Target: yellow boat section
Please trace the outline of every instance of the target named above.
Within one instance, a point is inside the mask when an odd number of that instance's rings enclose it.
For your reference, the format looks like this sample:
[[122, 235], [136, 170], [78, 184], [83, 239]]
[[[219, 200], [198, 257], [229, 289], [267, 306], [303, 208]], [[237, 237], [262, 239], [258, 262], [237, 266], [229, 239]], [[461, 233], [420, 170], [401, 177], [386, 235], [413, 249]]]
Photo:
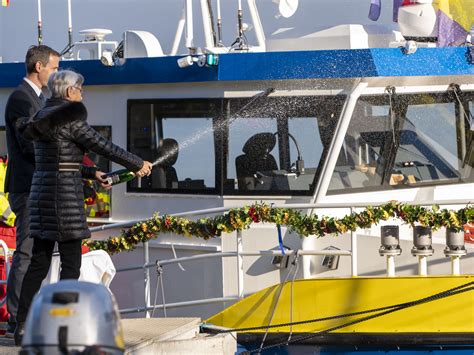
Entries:
[[[291, 297], [291, 282], [286, 283], [277, 302], [280, 285], [267, 288], [245, 298], [209, 319], [205, 323], [228, 328], [246, 328], [301, 321], [358, 312], [415, 301], [458, 287], [462, 292], [404, 308], [390, 313], [336, 330], [332, 333], [470, 333], [474, 333], [474, 275], [454, 276], [400, 277], [341, 278], [298, 280], [293, 283], [293, 296]], [[381, 311], [365, 314], [292, 326], [292, 333], [311, 333], [325, 330], [366, 317], [372, 314], [375, 315]], [[268, 333], [290, 333], [290, 326], [270, 328]], [[253, 333], [263, 333], [265, 329], [247, 331]], [[271, 316], [276, 303], [277, 303], [273, 318], [270, 323]], [[293, 299], [293, 304], [290, 308], [290, 299]], [[292, 309], [293, 316], [289, 315]]]

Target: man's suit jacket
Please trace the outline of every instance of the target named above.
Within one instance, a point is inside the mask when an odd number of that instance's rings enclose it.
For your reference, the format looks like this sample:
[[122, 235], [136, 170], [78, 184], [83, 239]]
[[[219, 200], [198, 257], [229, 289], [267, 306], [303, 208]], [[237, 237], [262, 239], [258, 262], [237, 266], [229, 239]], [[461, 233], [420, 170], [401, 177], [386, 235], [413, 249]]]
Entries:
[[16, 193], [29, 193], [30, 191], [32, 178], [35, 167], [35, 160], [33, 143], [23, 138], [16, 127], [18, 120], [33, 116], [36, 112], [42, 108], [43, 102], [37, 95], [33, 88], [24, 80], [10, 95], [6, 105], [5, 116], [6, 134], [8, 153], [8, 162], [5, 183], [5, 192]]

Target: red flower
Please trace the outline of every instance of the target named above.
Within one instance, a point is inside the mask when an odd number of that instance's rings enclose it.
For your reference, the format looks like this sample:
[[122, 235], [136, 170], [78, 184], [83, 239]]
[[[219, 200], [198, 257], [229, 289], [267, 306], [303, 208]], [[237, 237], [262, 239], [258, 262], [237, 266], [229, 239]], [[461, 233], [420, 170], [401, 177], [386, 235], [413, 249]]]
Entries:
[[171, 225], [171, 221], [168, 217], [164, 220], [166, 221], [164, 222], [166, 227], [170, 227]]
[[254, 222], [258, 223], [259, 221], [259, 219], [255, 208], [253, 207], [252, 206], [249, 210], [248, 214], [252, 219]]

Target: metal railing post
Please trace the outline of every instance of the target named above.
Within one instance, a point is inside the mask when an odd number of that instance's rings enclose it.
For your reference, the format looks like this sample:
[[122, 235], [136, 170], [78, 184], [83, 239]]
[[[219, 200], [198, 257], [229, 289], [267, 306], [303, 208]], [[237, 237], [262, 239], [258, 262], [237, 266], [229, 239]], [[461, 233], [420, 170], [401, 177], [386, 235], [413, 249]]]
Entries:
[[[357, 255], [358, 251], [357, 248], [357, 238], [354, 232], [352, 230], [351, 232], [351, 273], [352, 277], [354, 277], [358, 276], [357, 261]], [[350, 212], [352, 215], [353, 210], [352, 206], [351, 208], [350, 206]]]
[[394, 255], [386, 255], [386, 263], [387, 273], [387, 277], [394, 277], [395, 275], [395, 259]]
[[427, 276], [428, 272], [427, 261], [427, 256], [423, 255], [419, 255], [418, 270], [418, 275], [421, 276]]
[[144, 254], [144, 291], [145, 303], [146, 307], [145, 316], [146, 318], [150, 318], [150, 313], [149, 308], [151, 305], [150, 301], [151, 297], [150, 282], [150, 271], [148, 267], [145, 266], [149, 264], [149, 243], [147, 242], [143, 242]]
[[451, 267], [452, 275], [457, 276], [455, 275], [460, 275], [460, 256], [451, 256]]
[[236, 242], [237, 262], [238, 292], [238, 296], [239, 298], [243, 298], [244, 294], [244, 278], [243, 261], [242, 250], [243, 252], [242, 235], [242, 231], [238, 230], [236, 234]]

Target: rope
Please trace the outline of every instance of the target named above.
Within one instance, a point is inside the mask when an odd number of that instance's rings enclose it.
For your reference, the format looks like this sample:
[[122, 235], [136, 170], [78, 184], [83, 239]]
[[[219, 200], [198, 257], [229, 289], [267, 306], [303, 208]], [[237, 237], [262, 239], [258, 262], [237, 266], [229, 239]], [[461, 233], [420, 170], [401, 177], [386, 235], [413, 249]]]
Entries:
[[[298, 254], [299, 250], [296, 250], [294, 259], [292, 263], [292, 265], [296, 265], [290, 287], [290, 321], [292, 324], [293, 320], [293, 287], [296, 276], [298, 272], [299, 266], [299, 262], [298, 264], [299, 259], [299, 255]], [[291, 339], [293, 332], [293, 325], [291, 325], [290, 328], [290, 332], [287, 341], [287, 343], [289, 343]]]
[[277, 297], [269, 320], [268, 326], [264, 327], [262, 327], [262, 329], [266, 329], [264, 336], [260, 345], [260, 349], [262, 349], [270, 328], [271, 328], [271, 322], [272, 322], [275, 311], [279, 302], [280, 297], [284, 286], [285, 285], [294, 266], [293, 263], [292, 265], [286, 276], [284, 281], [280, 285]]
[[[403, 309], [447, 297], [474, 290], [473, 286], [469, 287], [467, 286], [473, 285], [474, 282], [470, 282], [463, 285], [421, 299], [401, 304], [397, 306], [384, 307], [380, 309], [392, 307], [392, 308], [374, 315], [371, 315], [333, 327], [328, 329], [303, 336], [294, 339], [291, 343], [295, 343], [307, 340], [317, 336], [323, 334], [349, 326], [386, 315]], [[286, 342], [282, 342], [258, 349], [259, 354], [262, 350], [266, 350], [290, 344]], [[251, 354], [257, 352], [257, 350], [250, 350], [241, 354]]]
[[158, 291], [158, 288], [161, 286], [162, 301], [164, 317], [167, 318], [166, 305], [164, 291], [164, 284], [162, 276], [163, 276], [163, 268], [157, 259], [156, 263], [157, 279], [157, 283], [155, 291], [155, 295], [154, 299], [153, 308], [151, 316], [153, 318], [156, 307]]

